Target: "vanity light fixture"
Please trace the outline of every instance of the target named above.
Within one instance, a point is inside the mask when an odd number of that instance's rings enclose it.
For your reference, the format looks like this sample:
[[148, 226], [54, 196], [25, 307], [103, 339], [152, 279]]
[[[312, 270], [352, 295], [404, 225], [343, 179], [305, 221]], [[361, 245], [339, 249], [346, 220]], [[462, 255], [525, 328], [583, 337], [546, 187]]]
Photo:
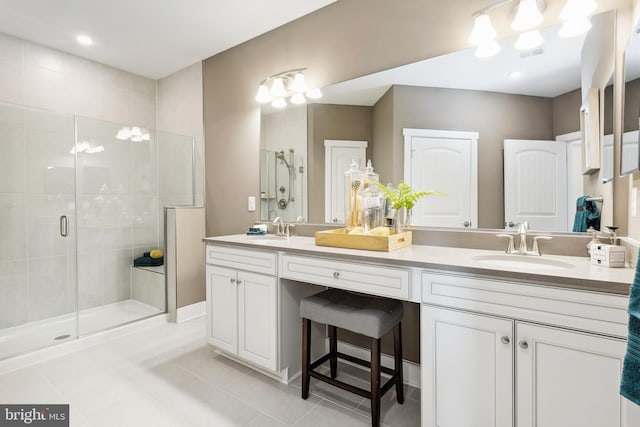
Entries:
[[[515, 47], [519, 50], [531, 50], [541, 45], [544, 41], [540, 32], [537, 28], [544, 19], [542, 14], [547, 6], [545, 0], [517, 0], [515, 18], [512, 22], [511, 28], [521, 33], [517, 39]], [[475, 53], [476, 57], [487, 57], [497, 54], [501, 49], [495, 39], [497, 33], [491, 24], [488, 12], [498, 7], [511, 3], [516, 0], [501, 0], [472, 14], [474, 21], [474, 26], [469, 38], [469, 42], [478, 47]], [[596, 9], [596, 4], [594, 0], [567, 0], [560, 16], [564, 23], [559, 33], [560, 37], [572, 37], [586, 33], [591, 27], [590, 16]]]
[[271, 76], [260, 83], [255, 99], [260, 103], [270, 103], [275, 108], [283, 108], [287, 106], [287, 98], [291, 104], [304, 104], [309, 99], [316, 99], [322, 97], [322, 92], [318, 89], [308, 89], [305, 81], [304, 72], [307, 68], [300, 68], [298, 69], [288, 70]]
[[520, 0], [517, 9], [516, 15], [511, 25], [511, 28], [516, 31], [527, 31], [535, 28], [543, 22], [543, 16], [538, 7], [536, 0]]

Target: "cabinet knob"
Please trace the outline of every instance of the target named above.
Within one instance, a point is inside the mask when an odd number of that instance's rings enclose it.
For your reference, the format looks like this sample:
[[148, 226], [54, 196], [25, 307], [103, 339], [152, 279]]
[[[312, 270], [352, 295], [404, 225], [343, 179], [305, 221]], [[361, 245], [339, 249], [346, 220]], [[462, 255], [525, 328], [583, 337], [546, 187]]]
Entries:
[[526, 349], [528, 348], [528, 344], [527, 341], [523, 340], [522, 339], [519, 343], [519, 345], [522, 349]]
[[336, 279], [338, 279], [340, 275], [340, 273], [338, 272], [334, 272], [333, 274], [333, 278]]
[[463, 224], [465, 228], [467, 228], [471, 226], [471, 222], [469, 221], [465, 221]]
[[239, 285], [243, 282], [239, 280], [238, 279], [236, 283]]
[[508, 336], [502, 336], [501, 339], [501, 343], [505, 344], [505, 345], [510, 343], [510, 340]]
[[236, 279], [231, 278], [230, 281], [230, 283], [235, 283], [236, 281]]

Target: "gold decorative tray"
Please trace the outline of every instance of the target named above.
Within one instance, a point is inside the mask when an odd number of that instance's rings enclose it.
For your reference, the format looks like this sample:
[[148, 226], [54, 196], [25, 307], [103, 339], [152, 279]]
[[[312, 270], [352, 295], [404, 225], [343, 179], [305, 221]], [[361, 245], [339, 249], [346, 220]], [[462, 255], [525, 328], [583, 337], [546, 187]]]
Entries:
[[349, 229], [343, 228], [324, 231], [319, 231], [315, 233], [315, 243], [319, 246], [326, 246], [353, 249], [359, 249], [377, 251], [391, 251], [412, 245], [412, 235], [411, 231], [407, 231], [398, 233], [394, 233], [387, 236], [380, 236], [361, 234], [348, 234]]

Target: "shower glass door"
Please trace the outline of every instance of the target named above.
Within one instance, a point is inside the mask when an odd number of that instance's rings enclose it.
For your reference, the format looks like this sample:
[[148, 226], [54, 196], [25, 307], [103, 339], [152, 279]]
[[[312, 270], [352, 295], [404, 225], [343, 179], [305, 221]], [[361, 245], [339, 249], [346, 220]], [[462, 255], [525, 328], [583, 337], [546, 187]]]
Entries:
[[132, 268], [133, 260], [159, 247], [159, 219], [157, 164], [157, 139], [154, 131], [135, 126], [76, 116], [78, 264], [78, 279], [79, 335], [86, 335], [166, 311], [165, 302], [164, 266], [142, 270]]
[[27, 352], [77, 337], [77, 308], [76, 263], [74, 119], [72, 115], [54, 113], [5, 103], [0, 104], [0, 192], [0, 359]]

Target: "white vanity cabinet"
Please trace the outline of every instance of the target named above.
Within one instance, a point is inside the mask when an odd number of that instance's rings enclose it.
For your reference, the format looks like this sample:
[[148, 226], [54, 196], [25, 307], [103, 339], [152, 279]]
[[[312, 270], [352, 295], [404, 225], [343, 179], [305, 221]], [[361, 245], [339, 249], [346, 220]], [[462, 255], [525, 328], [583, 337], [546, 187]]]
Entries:
[[277, 337], [278, 325], [277, 319], [278, 307], [278, 280], [276, 276], [276, 254], [273, 253], [207, 245], [206, 287], [207, 315], [207, 338], [209, 343], [222, 350], [274, 372], [278, 369], [277, 349], [278, 341]]
[[[619, 396], [619, 385], [626, 344], [621, 335], [626, 318], [626, 297], [463, 276], [422, 273], [423, 304], [421, 310], [422, 425], [432, 427], [475, 426], [480, 427], [533, 426], [556, 427], [578, 426], [583, 427], [628, 427], [640, 425], [640, 409]], [[593, 329], [582, 329], [589, 324]]]

